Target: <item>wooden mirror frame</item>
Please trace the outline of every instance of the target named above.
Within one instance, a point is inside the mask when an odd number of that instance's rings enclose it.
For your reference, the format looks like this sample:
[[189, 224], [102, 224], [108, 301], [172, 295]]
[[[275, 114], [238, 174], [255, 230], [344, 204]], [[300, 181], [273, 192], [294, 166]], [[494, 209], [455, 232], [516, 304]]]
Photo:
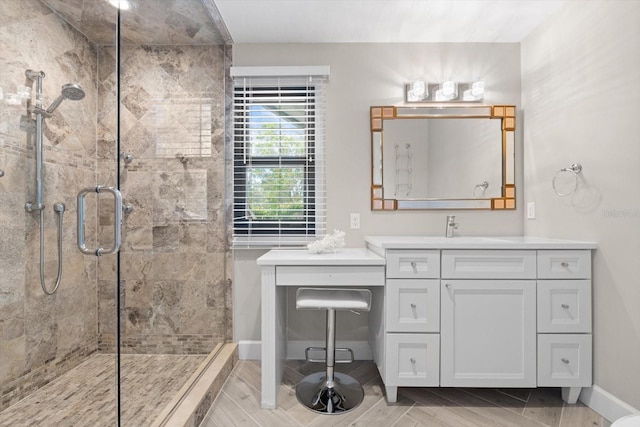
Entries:
[[[371, 211], [378, 211], [452, 209], [507, 210], [516, 208], [515, 187], [515, 147], [516, 107], [511, 105], [438, 105], [424, 106], [370, 106], [371, 154]], [[424, 119], [427, 118], [490, 119], [501, 119], [502, 166], [502, 176], [501, 197], [493, 198], [415, 198], [399, 199], [385, 198], [385, 191], [383, 187], [383, 166], [384, 122], [389, 120]]]

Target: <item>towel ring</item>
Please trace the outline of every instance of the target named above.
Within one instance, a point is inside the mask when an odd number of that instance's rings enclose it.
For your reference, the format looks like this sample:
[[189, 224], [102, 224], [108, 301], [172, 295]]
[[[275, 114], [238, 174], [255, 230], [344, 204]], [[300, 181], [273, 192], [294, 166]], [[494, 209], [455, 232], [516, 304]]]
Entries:
[[[554, 191], [557, 195], [562, 197], [567, 196], [574, 194], [578, 187], [578, 174], [580, 174], [582, 170], [582, 165], [575, 163], [568, 168], [563, 168], [555, 173], [552, 182], [552, 186]], [[562, 193], [557, 189], [556, 185], [556, 181], [558, 177], [562, 172], [569, 172], [573, 174], [575, 180], [573, 188], [567, 193]]]

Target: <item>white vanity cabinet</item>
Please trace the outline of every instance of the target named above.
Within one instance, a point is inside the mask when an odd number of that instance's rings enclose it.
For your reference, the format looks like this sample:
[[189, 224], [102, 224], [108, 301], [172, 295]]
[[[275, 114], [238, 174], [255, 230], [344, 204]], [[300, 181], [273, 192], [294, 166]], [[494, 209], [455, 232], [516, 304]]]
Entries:
[[563, 399], [570, 402], [576, 402], [582, 387], [592, 386], [592, 347], [591, 256], [590, 251], [569, 250], [559, 251], [542, 250], [537, 252], [538, 263], [537, 268], [538, 281], [537, 286], [537, 324], [538, 336], [537, 351], [538, 363], [537, 382], [538, 386], [562, 387]]
[[440, 331], [440, 250], [389, 250], [386, 254], [386, 280], [384, 294], [384, 307], [382, 315], [384, 319], [384, 343], [380, 359], [385, 361], [381, 371], [384, 380], [389, 401], [395, 401], [397, 397], [397, 386], [423, 387], [439, 385]]
[[591, 386], [591, 250], [596, 248], [594, 243], [531, 238], [436, 238], [373, 236], [366, 238], [368, 248], [386, 258], [384, 302], [380, 307], [383, 324], [378, 328], [380, 341], [373, 353], [384, 383], [389, 403], [397, 400], [397, 387], [561, 387], [564, 401], [575, 403], [582, 387]]

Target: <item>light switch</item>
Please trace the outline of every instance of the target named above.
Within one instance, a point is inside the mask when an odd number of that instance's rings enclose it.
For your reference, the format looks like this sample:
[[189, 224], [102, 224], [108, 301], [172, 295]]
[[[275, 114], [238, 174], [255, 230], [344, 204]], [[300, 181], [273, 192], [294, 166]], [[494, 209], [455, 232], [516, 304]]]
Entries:
[[527, 219], [534, 219], [536, 218], [535, 207], [535, 202], [528, 202], [527, 205]]
[[351, 213], [350, 216], [350, 228], [353, 229], [359, 229], [360, 227], [360, 214], [358, 213]]

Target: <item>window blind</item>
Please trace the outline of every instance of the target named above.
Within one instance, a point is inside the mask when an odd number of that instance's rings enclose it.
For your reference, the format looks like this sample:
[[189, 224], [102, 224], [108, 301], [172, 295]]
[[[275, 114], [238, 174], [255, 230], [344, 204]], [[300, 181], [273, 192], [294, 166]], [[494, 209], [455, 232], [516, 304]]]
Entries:
[[234, 126], [233, 225], [234, 248], [300, 246], [325, 235], [325, 207], [326, 203], [325, 184], [325, 116], [324, 87], [327, 76], [309, 75], [287, 75], [288, 69], [277, 67], [277, 75], [252, 75], [251, 71], [243, 75], [234, 75], [234, 99], [233, 118]]

